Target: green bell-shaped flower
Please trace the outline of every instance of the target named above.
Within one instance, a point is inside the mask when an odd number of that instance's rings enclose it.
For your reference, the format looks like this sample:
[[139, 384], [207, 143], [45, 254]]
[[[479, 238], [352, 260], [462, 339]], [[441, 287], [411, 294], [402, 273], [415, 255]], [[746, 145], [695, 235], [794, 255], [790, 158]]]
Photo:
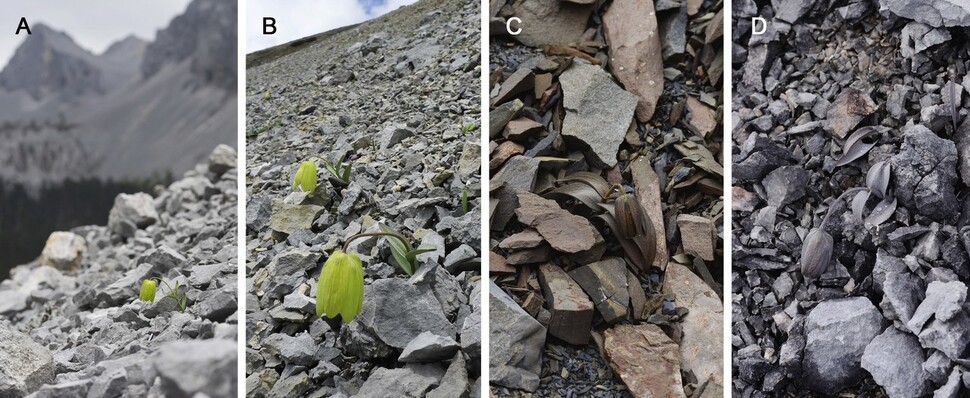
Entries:
[[147, 279], [142, 282], [139, 294], [139, 300], [149, 302], [153, 302], [155, 298], [157, 283], [154, 279]]
[[350, 323], [360, 311], [362, 306], [364, 285], [362, 263], [359, 257], [355, 254], [348, 254], [337, 249], [325, 263], [320, 275], [317, 288], [316, 315], [322, 317], [325, 313], [330, 319], [340, 315], [344, 323]]
[[317, 182], [317, 169], [315, 164], [311, 161], [303, 161], [301, 164], [294, 178], [291, 190], [295, 191], [298, 186], [305, 192], [312, 194], [316, 188]]

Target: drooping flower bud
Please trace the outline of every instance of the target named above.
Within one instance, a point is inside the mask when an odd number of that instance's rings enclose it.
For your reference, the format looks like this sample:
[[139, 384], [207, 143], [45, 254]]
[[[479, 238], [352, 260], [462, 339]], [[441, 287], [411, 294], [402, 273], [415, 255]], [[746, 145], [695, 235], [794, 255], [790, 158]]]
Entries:
[[810, 231], [803, 242], [801, 254], [801, 270], [804, 277], [812, 279], [817, 278], [823, 274], [829, 267], [833, 251], [834, 241], [832, 236], [823, 230], [817, 228]]
[[311, 161], [303, 161], [301, 164], [294, 178], [291, 190], [295, 191], [298, 186], [305, 192], [313, 194], [317, 184], [317, 171], [315, 163]]
[[[643, 208], [635, 196], [629, 193], [625, 193], [616, 198], [614, 207], [617, 224], [623, 238], [632, 240], [639, 249], [642, 262], [635, 261], [635, 263], [641, 263], [647, 265], [652, 264], [656, 253], [656, 234], [651, 221]], [[631, 256], [636, 254], [628, 253]]]
[[316, 315], [321, 316], [325, 315], [332, 319], [340, 315], [344, 323], [350, 323], [360, 311], [362, 306], [364, 285], [363, 278], [362, 262], [356, 254], [348, 254], [337, 249], [325, 263], [320, 275], [317, 288]]
[[142, 282], [139, 294], [139, 300], [149, 302], [153, 302], [155, 298], [157, 283], [154, 279], [147, 279]]

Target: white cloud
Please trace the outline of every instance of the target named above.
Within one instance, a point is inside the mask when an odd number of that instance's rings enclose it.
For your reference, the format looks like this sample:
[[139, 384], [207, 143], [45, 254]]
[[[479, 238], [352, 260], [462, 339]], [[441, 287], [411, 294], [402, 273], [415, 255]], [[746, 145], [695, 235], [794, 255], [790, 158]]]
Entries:
[[191, 0], [141, 1], [119, 0], [87, 0], [80, 2], [73, 0], [47, 0], [43, 1], [3, 1], [3, 16], [0, 20], [0, 49], [0, 65], [5, 65], [26, 36], [25, 32], [18, 36], [11, 34], [16, 30], [21, 17], [26, 17], [31, 26], [39, 23], [43, 23], [57, 30], [67, 32], [80, 46], [96, 53], [102, 52], [111, 44], [131, 34], [147, 40], [153, 39], [157, 30], [165, 27], [176, 16], [183, 12]]
[[[417, 0], [386, 0], [381, 4], [373, 6], [369, 12], [358, 0], [290, 0], [283, 2], [276, 0], [248, 0], [247, 5], [247, 13], [246, 17], [247, 27], [246, 53], [250, 53], [337, 28], [362, 22], [378, 17], [401, 6], [413, 3]], [[263, 35], [263, 17], [272, 17], [276, 19], [277, 32], [272, 35]]]

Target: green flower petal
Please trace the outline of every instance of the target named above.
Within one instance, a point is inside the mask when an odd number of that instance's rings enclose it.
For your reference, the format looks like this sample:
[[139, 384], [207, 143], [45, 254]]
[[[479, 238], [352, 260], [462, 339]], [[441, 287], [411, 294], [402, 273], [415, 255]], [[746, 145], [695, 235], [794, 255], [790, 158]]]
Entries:
[[317, 292], [316, 315], [322, 317], [325, 313], [329, 318], [334, 318], [339, 314], [345, 323], [350, 323], [360, 311], [363, 299], [363, 277], [362, 262], [356, 254], [347, 254], [338, 250], [325, 263], [318, 282]]
[[291, 190], [295, 191], [298, 186], [305, 192], [311, 193], [315, 190], [317, 183], [317, 171], [315, 163], [311, 161], [303, 161], [294, 178]]
[[139, 294], [139, 300], [149, 302], [153, 302], [155, 297], [157, 282], [151, 279], [146, 279], [148, 280], [144, 280], [141, 286]]

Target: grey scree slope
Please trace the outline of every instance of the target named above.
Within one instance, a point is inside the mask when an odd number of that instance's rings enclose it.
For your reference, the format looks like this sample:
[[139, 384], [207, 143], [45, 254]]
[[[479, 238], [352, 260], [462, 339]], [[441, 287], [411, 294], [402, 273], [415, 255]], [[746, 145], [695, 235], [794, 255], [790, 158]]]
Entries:
[[[480, 372], [480, 137], [477, 129], [462, 133], [463, 125], [480, 123], [479, 67], [480, 11], [477, 2], [425, 0], [365, 23], [249, 55], [247, 94], [248, 157], [247, 162], [247, 344], [246, 389], [249, 396], [289, 397], [404, 396], [454, 397], [478, 393]], [[421, 267], [411, 279], [393, 264], [386, 239], [357, 239], [349, 248], [363, 259], [366, 285], [362, 312], [349, 324], [328, 323], [314, 314], [317, 279], [325, 260], [354, 233], [377, 230], [377, 222], [407, 233], [436, 250], [419, 256]], [[320, 180], [314, 196], [290, 192], [292, 179], [301, 162], [313, 156], [335, 161], [345, 154], [354, 169], [348, 186], [326, 180], [330, 175], [317, 159]], [[464, 214], [459, 198], [468, 191], [470, 212]]]

